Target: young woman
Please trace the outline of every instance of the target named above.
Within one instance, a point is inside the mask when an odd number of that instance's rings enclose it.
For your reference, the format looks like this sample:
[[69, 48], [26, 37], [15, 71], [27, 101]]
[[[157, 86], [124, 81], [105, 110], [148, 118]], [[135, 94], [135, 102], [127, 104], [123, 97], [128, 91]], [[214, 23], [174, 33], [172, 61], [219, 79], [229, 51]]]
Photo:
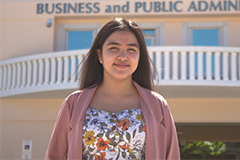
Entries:
[[151, 72], [151, 65], [143, 35], [141, 30], [136, 23], [120, 18], [118, 18], [105, 24], [99, 32], [94, 41], [81, 68], [80, 80], [80, 90], [73, 93], [67, 97], [63, 103], [58, 115], [53, 131], [45, 159], [139, 159], [178, 160], [180, 159], [177, 135], [174, 123], [166, 101], [164, 98], [157, 93], [152, 91], [153, 80]]

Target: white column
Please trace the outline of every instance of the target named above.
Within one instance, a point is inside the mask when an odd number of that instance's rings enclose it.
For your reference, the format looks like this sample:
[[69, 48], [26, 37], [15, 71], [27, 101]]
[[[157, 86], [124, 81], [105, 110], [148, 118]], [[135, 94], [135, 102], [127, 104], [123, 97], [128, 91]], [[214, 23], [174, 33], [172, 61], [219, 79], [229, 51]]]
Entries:
[[187, 67], [186, 58], [186, 52], [184, 51], [185, 52], [181, 52], [181, 76], [180, 74], [181, 80], [186, 80], [186, 71]]
[[165, 64], [164, 69], [164, 80], [169, 80], [170, 78], [170, 53], [171, 52], [168, 51], [164, 52], [164, 60]]
[[6, 90], [7, 88], [7, 67], [5, 64], [3, 67], [3, 90]]
[[215, 63], [215, 75], [214, 73], [215, 77], [215, 80], [220, 80], [220, 52], [215, 52], [215, 59], [214, 57]]
[[236, 52], [232, 52], [231, 55], [231, 79], [232, 81], [236, 81], [237, 79], [237, 66], [236, 59], [237, 61], [237, 56]]
[[77, 81], [79, 77], [80, 66], [81, 68], [80, 64], [81, 65], [84, 58], [83, 55], [79, 55], [77, 56], [78, 60], [78, 68], [76, 72], [77, 73], [76, 76]]
[[39, 72], [38, 77], [38, 85], [42, 85], [43, 83], [43, 74], [44, 76], [43, 70], [43, 66], [44, 68], [43, 63], [43, 59], [40, 59], [38, 60], [39, 64], [39, 70], [38, 74]]
[[203, 78], [203, 52], [200, 51], [197, 53], [198, 57], [198, 80], [202, 80]]
[[0, 91], [4, 90], [3, 89], [3, 84], [2, 86], [3, 78], [3, 70], [1, 65], [0, 68]]
[[64, 78], [63, 83], [67, 83], [69, 79], [69, 58], [65, 56], [64, 59], [64, 77], [63, 75]]
[[19, 61], [17, 64], [17, 83], [16, 87], [19, 88], [21, 87], [21, 66]]
[[178, 53], [179, 52], [175, 51], [171, 54], [173, 54], [173, 62], [172, 60], [173, 64], [172, 68], [173, 70], [172, 69], [173, 78], [172, 76], [173, 80], [177, 80], [178, 78], [178, 72], [179, 74], [178, 67], [178, 62], [179, 64], [178, 57]]
[[27, 61], [27, 71], [28, 69], [27, 76], [27, 86], [31, 86], [32, 84], [32, 80], [33, 74], [32, 70], [33, 70], [32, 62], [31, 61]]
[[[148, 53], [151, 59], [154, 64], [155, 65], [156, 65], [154, 61], [154, 55], [153, 57], [154, 53], [152, 52], [150, 52]], [[152, 72], [154, 76], [154, 71], [152, 67]]]
[[58, 63], [57, 68], [58, 72], [57, 73], [57, 83], [61, 83], [62, 81], [63, 71], [62, 73], [63, 68], [62, 63], [63, 65], [62, 61], [62, 57], [58, 57], [57, 60], [57, 65]]
[[8, 66], [7, 64], [7, 72], [8, 70], [7, 77], [8, 75], [7, 82], [7, 89], [8, 91], [11, 87], [12, 84], [11, 81], [12, 76], [11, 78], [12, 74], [12, 68], [10, 63]]
[[150, 58], [153, 62], [153, 52], [148, 52]]
[[16, 64], [14, 64], [16, 63], [12, 64], [12, 69], [13, 69], [12, 73], [12, 77], [11, 82], [12, 83], [11, 88], [12, 89], [16, 87], [16, 74], [17, 76], [16, 68]]
[[33, 81], [32, 86], [36, 86], [37, 84], [38, 68], [37, 60], [33, 60]]
[[83, 55], [79, 55], [77, 56], [78, 60], [78, 67], [80, 65], [83, 60]]
[[229, 69], [228, 66], [229, 68], [228, 63], [228, 52], [223, 52], [223, 80], [229, 80], [229, 76], [228, 78], [229, 73]]
[[45, 67], [43, 68], [45, 69], [44, 72], [45, 76], [44, 77], [44, 83], [43, 84], [45, 85], [49, 84], [50, 78], [50, 63], [49, 58], [45, 58], [44, 61], [45, 66], [44, 64]]
[[212, 60], [211, 55], [212, 57], [212, 52], [207, 52], [206, 55], [206, 79], [208, 80], [212, 80]]
[[54, 84], [56, 81], [56, 59], [55, 58], [51, 58], [51, 82], [49, 83]]
[[190, 80], [194, 80], [195, 78], [195, 52], [193, 51], [192, 50], [189, 54], [189, 68], [190, 66], [189, 71], [189, 75], [190, 73], [189, 78]]
[[26, 71], [27, 73], [26, 68], [26, 62], [23, 62], [21, 63], [22, 67], [22, 86], [20, 87], [25, 87], [26, 85], [26, 73], [27, 75]]
[[158, 79], [159, 78], [160, 81], [161, 79], [161, 69], [162, 71], [161, 64], [161, 52], [156, 52], [156, 67], [159, 75]]
[[73, 56], [70, 57], [71, 61], [71, 66], [70, 79], [70, 83], [74, 83], [75, 81], [75, 79], [76, 75], [75, 77], [76, 73], [75, 75], [76, 67], [76, 56], [71, 55]]
[[7, 88], [7, 67], [5, 64], [3, 67], [3, 90], [6, 90]]
[[240, 80], [240, 51], [238, 54], [238, 80]]

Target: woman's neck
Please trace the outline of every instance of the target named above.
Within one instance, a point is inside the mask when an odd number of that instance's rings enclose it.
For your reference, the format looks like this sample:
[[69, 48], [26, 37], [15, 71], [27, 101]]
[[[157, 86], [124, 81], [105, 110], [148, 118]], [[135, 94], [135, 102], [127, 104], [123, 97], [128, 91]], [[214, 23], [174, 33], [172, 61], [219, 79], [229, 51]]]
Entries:
[[129, 95], [136, 94], [137, 91], [132, 81], [132, 79], [128, 79], [119, 81], [110, 80], [112, 81], [104, 80], [103, 81], [98, 88], [101, 92], [103, 94], [114, 97], [120, 97]]

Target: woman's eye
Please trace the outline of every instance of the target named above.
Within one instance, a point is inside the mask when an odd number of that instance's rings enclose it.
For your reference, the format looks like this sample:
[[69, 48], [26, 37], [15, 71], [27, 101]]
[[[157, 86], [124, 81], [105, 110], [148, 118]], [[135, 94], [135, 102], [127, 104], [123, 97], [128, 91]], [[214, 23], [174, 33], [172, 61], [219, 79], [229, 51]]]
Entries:
[[118, 48], [116, 47], [110, 47], [110, 50], [118, 50]]
[[135, 52], [137, 51], [133, 48], [127, 49], [130, 51]]

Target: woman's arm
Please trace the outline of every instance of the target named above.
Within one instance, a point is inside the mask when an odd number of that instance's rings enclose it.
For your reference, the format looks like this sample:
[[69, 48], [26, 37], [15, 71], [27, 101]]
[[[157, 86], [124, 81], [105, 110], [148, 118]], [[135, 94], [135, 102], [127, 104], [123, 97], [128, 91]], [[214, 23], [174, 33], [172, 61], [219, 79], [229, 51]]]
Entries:
[[163, 110], [164, 114], [164, 121], [166, 129], [167, 136], [166, 143], [166, 159], [169, 160], [180, 160], [180, 153], [178, 139], [175, 124], [171, 113], [168, 106], [167, 101], [163, 102], [164, 108]]
[[67, 100], [65, 100], [62, 105], [60, 109], [54, 126], [50, 141], [45, 157], [45, 160], [60, 160], [67, 159], [68, 143], [67, 136], [70, 130], [69, 121], [70, 123], [70, 115], [69, 106]]

